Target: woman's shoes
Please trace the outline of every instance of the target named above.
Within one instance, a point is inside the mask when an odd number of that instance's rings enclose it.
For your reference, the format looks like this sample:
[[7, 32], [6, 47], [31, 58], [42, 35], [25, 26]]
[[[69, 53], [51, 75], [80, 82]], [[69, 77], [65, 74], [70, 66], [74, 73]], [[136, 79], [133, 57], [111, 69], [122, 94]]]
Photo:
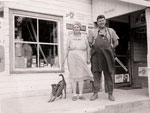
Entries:
[[79, 99], [82, 100], [86, 100], [85, 97], [81, 96], [79, 96]]
[[[77, 100], [77, 96], [73, 96], [72, 99], [72, 101], [76, 101]], [[86, 100], [85, 97], [81, 96], [79, 96], [79, 99], [82, 100]]]
[[77, 96], [73, 96], [72, 99], [72, 101], [76, 101], [77, 100]]

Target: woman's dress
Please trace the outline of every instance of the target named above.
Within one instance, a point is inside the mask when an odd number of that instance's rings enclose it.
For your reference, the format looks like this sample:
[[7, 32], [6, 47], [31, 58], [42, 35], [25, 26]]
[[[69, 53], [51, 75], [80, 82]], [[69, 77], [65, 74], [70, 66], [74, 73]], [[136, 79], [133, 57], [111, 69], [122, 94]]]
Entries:
[[76, 81], [85, 80], [93, 80], [93, 76], [91, 71], [87, 64], [87, 49], [88, 43], [86, 35], [82, 34], [78, 37], [73, 35], [71, 35], [69, 45], [68, 61], [68, 65], [70, 73], [70, 78]]

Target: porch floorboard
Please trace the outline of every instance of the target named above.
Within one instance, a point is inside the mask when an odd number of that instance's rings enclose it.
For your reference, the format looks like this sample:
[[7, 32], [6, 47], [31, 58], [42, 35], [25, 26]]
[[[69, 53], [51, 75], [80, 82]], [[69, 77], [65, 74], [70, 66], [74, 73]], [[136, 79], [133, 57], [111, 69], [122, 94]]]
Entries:
[[105, 109], [105, 106], [119, 104], [137, 101], [144, 100], [148, 100], [148, 90], [147, 88], [144, 88], [140, 89], [134, 89], [130, 90], [116, 89], [115, 88], [114, 93], [116, 100], [117, 101], [109, 101], [107, 95], [103, 90], [103, 92], [99, 92], [99, 97], [98, 99], [94, 101], [90, 101], [90, 99], [89, 99], [92, 94], [93, 93], [88, 93], [83, 95], [87, 98], [85, 99], [87, 100], [83, 101], [80, 100], [74, 101], [71, 100], [72, 96], [72, 94], [68, 94], [67, 97], [67, 99], [58, 99], [55, 101], [51, 103], [48, 103], [49, 97], [51, 96], [45, 95], [41, 96], [23, 97], [18, 97], [6, 99], [2, 101], [1, 105], [1, 109], [2, 113], [86, 113], [90, 112], [91, 113], [95, 113], [98, 109], [99, 111]]

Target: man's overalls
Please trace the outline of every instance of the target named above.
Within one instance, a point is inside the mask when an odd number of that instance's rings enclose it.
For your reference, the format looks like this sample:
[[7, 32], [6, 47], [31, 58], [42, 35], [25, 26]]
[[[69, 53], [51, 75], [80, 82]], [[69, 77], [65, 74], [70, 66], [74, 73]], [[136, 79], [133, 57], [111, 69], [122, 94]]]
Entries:
[[114, 68], [115, 62], [113, 50], [110, 42], [107, 37], [108, 35], [108, 32], [106, 32], [107, 35], [105, 36], [103, 36], [99, 35], [99, 31], [97, 37], [95, 40], [95, 42], [92, 47], [91, 52], [91, 69], [93, 73], [94, 79], [94, 91], [96, 94], [99, 90], [100, 86], [100, 81], [102, 72], [102, 70], [104, 74], [105, 86], [105, 92], [110, 93], [108, 94], [112, 94], [113, 92], [113, 80]]

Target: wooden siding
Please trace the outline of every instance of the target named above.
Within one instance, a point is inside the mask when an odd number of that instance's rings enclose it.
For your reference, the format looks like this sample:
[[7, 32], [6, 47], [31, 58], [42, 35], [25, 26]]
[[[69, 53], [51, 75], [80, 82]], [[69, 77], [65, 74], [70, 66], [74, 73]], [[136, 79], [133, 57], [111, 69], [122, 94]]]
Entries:
[[101, 14], [105, 15], [107, 17], [105, 18], [110, 18], [126, 14], [139, 10], [146, 8], [144, 6], [136, 5], [128, 3], [122, 2], [119, 0], [93, 0], [92, 5], [93, 21], [96, 21], [97, 16]]
[[[10, 9], [17, 10], [25, 11], [29, 12], [45, 14], [62, 16], [63, 18], [63, 34], [64, 46], [65, 48], [66, 41], [68, 34], [71, 31], [66, 29], [66, 23], [72, 23], [76, 21], [80, 21], [82, 24], [87, 26], [92, 23], [92, 21], [91, 0], [40, 0], [28, 0], [24, 1], [14, 1], [4, 2], [4, 24], [5, 26], [3, 28], [4, 32], [3, 36], [4, 40], [5, 54], [5, 71], [1, 73], [0, 74], [0, 98], [6, 97], [9, 96], [20, 96], [39, 95], [50, 94], [51, 87], [50, 84], [55, 83], [62, 79], [58, 76], [60, 74], [58, 73], [43, 73], [23, 74], [10, 74], [10, 57], [13, 55], [10, 55], [9, 48], [11, 42], [10, 41], [10, 35], [9, 31], [10, 25], [9, 18], [9, 13]], [[68, 77], [69, 72], [68, 71], [67, 64], [65, 67], [65, 73], [64, 73], [67, 83], [67, 92], [69, 93], [71, 92], [71, 88]], [[70, 12], [74, 12], [74, 18], [69, 18], [71, 17], [67, 16]]]
[[149, 92], [149, 98], [150, 96], [150, 73], [149, 69], [150, 65], [150, 8], [147, 8], [145, 14], [146, 12], [146, 21], [147, 27], [146, 25], [147, 29], [147, 40], [148, 38], [147, 43], [147, 48], [148, 48], [147, 52], [148, 52], [147, 56], [147, 60], [148, 74], [148, 78]]

